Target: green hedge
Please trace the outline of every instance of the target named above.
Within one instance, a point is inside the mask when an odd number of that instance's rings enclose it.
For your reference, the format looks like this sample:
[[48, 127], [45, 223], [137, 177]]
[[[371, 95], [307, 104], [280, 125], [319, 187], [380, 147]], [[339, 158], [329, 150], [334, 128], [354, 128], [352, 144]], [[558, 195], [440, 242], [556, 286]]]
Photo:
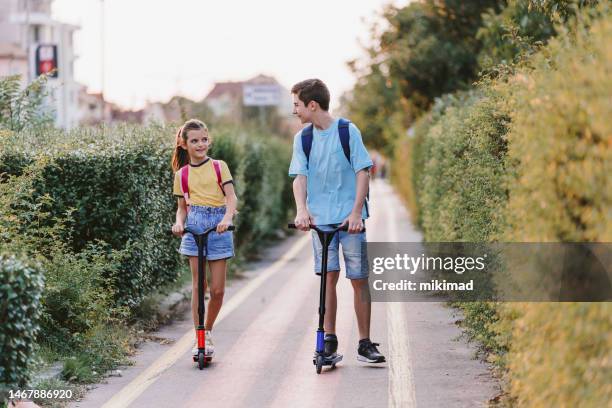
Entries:
[[40, 299], [43, 288], [43, 273], [38, 266], [22, 260], [12, 255], [0, 255], [0, 399], [5, 399], [8, 389], [17, 389], [26, 385], [29, 379], [29, 366], [33, 363], [32, 356], [36, 336], [39, 329], [39, 318], [41, 311]]
[[[416, 205], [416, 220], [423, 231], [425, 240], [432, 242], [488, 242], [496, 239], [504, 230], [504, 210], [507, 199], [505, 184], [507, 143], [506, 138], [509, 121], [501, 95], [495, 89], [483, 88], [473, 91], [449, 95], [437, 100], [432, 110], [415, 124], [413, 137], [405, 141], [401, 147], [410, 151], [400, 151], [401, 157], [408, 159], [408, 163], [402, 165], [406, 179], [396, 178], [395, 184], [411, 184], [411, 188], [401, 187], [400, 192], [408, 192], [414, 196], [405, 198]], [[495, 304], [480, 302], [469, 303], [459, 302], [454, 304], [463, 310], [465, 317], [465, 327], [469, 337], [479, 341], [486, 350], [495, 352], [498, 358], [503, 359], [507, 345], [499, 340], [494, 324], [498, 319]], [[404, 159], [395, 160], [401, 163]]]
[[173, 209], [171, 199], [171, 172], [168, 165], [170, 152], [168, 144], [162, 143], [162, 129], [155, 128], [145, 129], [122, 127], [114, 129], [80, 129], [67, 133], [47, 129], [45, 134], [27, 133], [15, 136], [8, 146], [3, 146], [1, 162], [7, 167], [0, 170], [10, 174], [19, 174], [23, 164], [31, 162], [42, 155], [48, 158], [40, 169], [42, 176], [35, 185], [34, 201], [37, 196], [48, 195], [52, 200], [47, 209], [53, 216], [60, 217], [72, 211], [72, 222], [70, 233], [62, 237], [74, 251], [80, 251], [92, 240], [103, 240], [114, 249], [129, 247], [131, 256], [127, 258], [117, 276], [117, 293], [119, 301], [129, 304], [135, 303], [153, 288], [175, 278], [178, 264], [176, 255], [168, 250], [174, 243], [171, 237], [163, 233]]
[[499, 96], [491, 92], [473, 92], [446, 99], [446, 106], [437, 108], [443, 112], [438, 119], [432, 121], [422, 145], [423, 166], [421, 170], [422, 177], [418, 180], [419, 200], [421, 211], [421, 218], [426, 240], [431, 241], [459, 241], [478, 242], [487, 241], [497, 233], [502, 223], [495, 221], [500, 209], [507, 199], [504, 187], [505, 160], [507, 123], [509, 118], [501, 112], [496, 101]]
[[[508, 225], [504, 239], [519, 241], [612, 242], [612, 143], [612, 102], [612, 16], [608, 15], [600, 20], [589, 23], [590, 29], [578, 24], [575, 31], [556, 38], [532, 62], [532, 67], [518, 74], [511, 84], [516, 103], [512, 113], [512, 125], [508, 134], [509, 148], [508, 155], [512, 170], [509, 182]], [[611, 366], [612, 356], [612, 308], [609, 303], [566, 303], [562, 304], [508, 304], [502, 310], [502, 325], [498, 330], [512, 334], [508, 356], [510, 389], [517, 406], [607, 406], [612, 400]]]
[[[411, 152], [401, 152], [402, 156], [411, 158], [412, 188], [400, 191], [415, 191], [420, 222], [426, 239], [432, 241], [576, 241], [612, 242], [612, 184], [611, 105], [612, 85], [612, 18], [606, 11], [598, 21], [582, 16], [582, 21], [561, 34], [521, 67], [493, 81], [483, 81], [477, 89], [467, 94], [457, 94], [441, 99], [430, 113], [417, 124]], [[547, 304], [543, 303], [461, 303], [468, 333], [482, 343], [506, 372], [508, 404], [520, 406], [606, 406], [612, 398], [610, 375], [612, 312], [608, 303]]]
[[533, 70], [525, 70], [516, 76], [511, 84], [517, 104], [512, 113], [512, 128], [508, 136], [510, 144], [509, 159], [513, 167], [510, 188], [508, 239], [527, 241], [595, 241], [612, 242], [612, 223], [610, 219], [612, 204], [612, 151], [610, 136], [612, 132], [612, 44], [610, 40], [612, 31], [612, 16], [596, 23], [588, 32], [584, 27], [578, 29], [578, 35], [567, 35], [554, 39], [532, 63]]
[[236, 220], [237, 227], [236, 242], [246, 256], [260, 245], [258, 240], [266, 237], [286, 224], [288, 211], [292, 208], [293, 196], [289, 193], [291, 189], [290, 181], [287, 176], [287, 169], [286, 162], [278, 158], [289, 158], [291, 153], [290, 146], [279, 142], [269, 143], [244, 144], [248, 149], [243, 156], [239, 168], [238, 182], [238, 192], [241, 199], [240, 212]]
[[[143, 127], [120, 126], [109, 128], [84, 128], [66, 132], [54, 130], [16, 134], [0, 141], [0, 173], [21, 174], [24, 166], [37, 160], [42, 163], [41, 176], [36, 183], [33, 198], [49, 195], [50, 200], [46, 210], [54, 217], [62, 217], [71, 212], [71, 224], [61, 239], [69, 243], [72, 250], [81, 251], [91, 242], [101, 240], [114, 250], [127, 250], [127, 255], [112, 278], [117, 299], [121, 304], [133, 305], [154, 289], [177, 278], [179, 258], [176, 253], [177, 240], [165, 233], [173, 223], [176, 204], [172, 194], [173, 175], [169, 165], [174, 139], [174, 128], [155, 126]], [[240, 214], [236, 220], [239, 230], [236, 234], [238, 255], [243, 254], [242, 247], [247, 245], [251, 251], [273, 230], [284, 225], [289, 204], [285, 191], [288, 183], [285, 176], [290, 154], [282, 143], [270, 137], [246, 134], [237, 129], [213, 131], [213, 157], [226, 161], [234, 174], [239, 197]]]
[[[7, 308], [5, 292], [13, 299], [10, 312], [2, 311], [2, 319], [17, 313], [40, 313], [37, 344], [57, 356], [71, 356], [64, 364], [64, 379], [91, 382], [122, 362], [129, 347], [129, 335], [123, 327], [130, 316], [129, 309], [154, 289], [175, 279], [179, 271], [178, 240], [166, 234], [174, 220], [176, 200], [172, 193], [173, 174], [169, 167], [175, 128], [118, 126], [111, 128], [85, 128], [67, 132], [50, 129], [5, 134], [0, 137], [0, 242], [3, 252], [24, 254], [40, 263], [45, 272], [45, 289], [26, 293], [2, 284], [2, 307]], [[216, 129], [212, 132], [214, 143], [211, 155], [227, 162], [234, 176], [239, 199], [236, 239], [238, 259], [253, 254], [278, 229], [285, 225], [291, 202], [290, 183], [286, 175], [290, 152], [286, 144], [276, 138], [233, 128]], [[28, 346], [18, 353], [2, 350], [0, 365], [2, 382], [24, 385], [35, 338], [29, 327], [15, 335], [13, 325], [4, 325], [0, 329], [2, 347], [16, 344]], [[9, 278], [0, 264], [1, 280]], [[40, 297], [35, 303], [28, 295]]]

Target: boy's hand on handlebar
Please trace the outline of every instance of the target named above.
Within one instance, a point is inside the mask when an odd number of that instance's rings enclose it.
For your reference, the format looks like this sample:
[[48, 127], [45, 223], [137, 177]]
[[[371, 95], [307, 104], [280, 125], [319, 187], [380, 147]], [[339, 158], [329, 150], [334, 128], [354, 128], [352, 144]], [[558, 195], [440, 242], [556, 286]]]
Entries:
[[363, 227], [363, 221], [361, 217], [361, 214], [357, 213], [358, 214], [351, 213], [344, 221], [341, 226], [348, 225], [348, 232], [352, 234], [359, 233], [362, 231]]
[[231, 218], [227, 219], [224, 217], [217, 225], [216, 232], [218, 233], [222, 233], [228, 230], [228, 227], [232, 225], [232, 221]]
[[181, 224], [174, 224], [172, 227], [172, 232], [174, 236], [180, 237], [183, 235], [184, 231], [184, 226]]
[[298, 210], [294, 223], [295, 223], [297, 229], [303, 231], [309, 231], [311, 223], [312, 225], [313, 223], [311, 217], [308, 211], [309, 210], [303, 209], [305, 210]]

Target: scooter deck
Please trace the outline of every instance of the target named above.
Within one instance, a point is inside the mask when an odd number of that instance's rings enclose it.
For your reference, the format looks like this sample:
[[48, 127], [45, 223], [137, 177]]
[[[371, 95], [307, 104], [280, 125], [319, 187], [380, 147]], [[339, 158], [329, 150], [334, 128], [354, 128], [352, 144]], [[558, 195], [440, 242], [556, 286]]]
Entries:
[[[211, 362], [213, 358], [213, 356], [205, 356], [205, 359], [207, 362]], [[193, 361], [196, 362], [198, 361], [198, 357], [199, 356], [195, 355], [193, 356], [192, 357]]]
[[[329, 366], [334, 365], [341, 361], [343, 359], [343, 355], [339, 354], [335, 354], [335, 355], [329, 357], [325, 357], [323, 361], [323, 366]], [[313, 364], [317, 365], [316, 364], [316, 354], [313, 358]]]

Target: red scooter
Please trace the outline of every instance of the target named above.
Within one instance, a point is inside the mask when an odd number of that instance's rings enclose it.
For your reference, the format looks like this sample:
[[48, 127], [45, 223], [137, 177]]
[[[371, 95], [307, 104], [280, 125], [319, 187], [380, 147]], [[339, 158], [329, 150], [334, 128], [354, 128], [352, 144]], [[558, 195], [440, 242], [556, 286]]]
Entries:
[[[216, 226], [204, 230], [206, 231], [198, 234], [186, 227], [183, 233], [190, 233], [194, 238], [198, 248], [198, 325], [196, 330], [198, 354], [193, 356], [193, 361], [198, 363], [198, 367], [201, 371], [212, 360], [212, 356], [207, 356], [205, 348], [205, 338], [204, 317], [205, 313], [204, 290], [204, 265], [206, 257], [204, 256], [204, 252], [207, 251], [208, 238], [208, 234], [216, 230]], [[228, 227], [227, 231], [234, 231], [236, 227], [232, 225]]]

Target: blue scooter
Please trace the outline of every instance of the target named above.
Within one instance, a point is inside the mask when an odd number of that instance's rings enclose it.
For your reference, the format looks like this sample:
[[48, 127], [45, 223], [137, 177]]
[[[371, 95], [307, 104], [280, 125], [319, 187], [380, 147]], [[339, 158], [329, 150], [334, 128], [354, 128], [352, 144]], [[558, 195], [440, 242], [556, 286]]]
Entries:
[[[343, 359], [343, 355], [336, 353], [330, 356], [325, 356], [324, 351], [324, 339], [325, 335], [324, 328], [325, 304], [326, 292], [326, 281], [328, 252], [329, 246], [335, 234], [339, 231], [348, 231], [348, 225], [340, 226], [330, 231], [324, 231], [320, 229], [315, 225], [310, 225], [310, 228], [316, 231], [322, 246], [321, 275], [319, 305], [319, 322], [316, 337], [316, 349], [313, 358], [313, 363], [316, 367], [316, 373], [320, 374], [323, 366], [330, 366], [335, 369], [336, 364]], [[287, 225], [291, 229], [298, 229], [293, 222]], [[365, 231], [364, 227], [361, 232]]]

